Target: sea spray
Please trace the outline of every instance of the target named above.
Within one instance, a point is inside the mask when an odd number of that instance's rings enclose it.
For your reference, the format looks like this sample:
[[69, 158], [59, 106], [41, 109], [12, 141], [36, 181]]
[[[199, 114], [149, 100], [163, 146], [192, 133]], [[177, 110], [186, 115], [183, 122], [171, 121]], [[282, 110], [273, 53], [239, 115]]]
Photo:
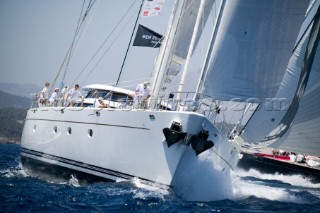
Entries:
[[75, 177], [77, 176], [71, 175], [69, 180], [68, 183], [68, 184], [73, 186], [76, 187], [80, 187], [80, 185], [78, 179]]
[[208, 151], [196, 156], [192, 149], [188, 149], [180, 163], [178, 170], [176, 172], [173, 182], [173, 186], [176, 193], [185, 200], [190, 201], [213, 201], [227, 199], [231, 199], [233, 195], [232, 194], [232, 183], [230, 174], [226, 168], [225, 172], [221, 172], [221, 168], [216, 168], [214, 161], [218, 160], [213, 152]]
[[164, 196], [168, 195], [169, 193], [169, 187], [161, 186], [160, 185], [156, 183], [152, 184], [145, 184], [141, 182], [138, 178], [133, 178], [132, 182], [134, 185], [136, 187], [142, 190], [135, 190], [134, 193], [135, 194], [134, 198], [139, 198], [144, 199], [147, 197], [155, 197], [164, 200]]
[[270, 174], [263, 174], [258, 171], [253, 169], [246, 171], [239, 169], [232, 172], [232, 182], [233, 188], [234, 200], [243, 200], [253, 196], [257, 198], [264, 199], [272, 201], [277, 201], [302, 204], [307, 204], [312, 202], [312, 200], [319, 200], [319, 194], [314, 193], [310, 190], [308, 194], [301, 194], [299, 188], [304, 187], [316, 188], [319, 185], [310, 183], [309, 180], [299, 175], [292, 175]]
[[302, 175], [294, 174], [296, 175], [285, 175], [277, 173], [273, 174], [268, 174], [262, 173], [254, 169], [250, 169], [249, 171], [245, 171], [241, 169], [237, 169], [234, 173], [236, 176], [241, 177], [254, 177], [263, 180], [274, 180], [289, 184], [293, 186], [309, 188], [320, 189], [320, 183], [312, 183], [310, 179], [311, 178], [305, 177]]
[[29, 175], [24, 171], [26, 170], [23, 170], [21, 162], [18, 162], [18, 164], [15, 163], [15, 166], [2, 170], [0, 170], [0, 175], [7, 178], [16, 177], [26, 177]]

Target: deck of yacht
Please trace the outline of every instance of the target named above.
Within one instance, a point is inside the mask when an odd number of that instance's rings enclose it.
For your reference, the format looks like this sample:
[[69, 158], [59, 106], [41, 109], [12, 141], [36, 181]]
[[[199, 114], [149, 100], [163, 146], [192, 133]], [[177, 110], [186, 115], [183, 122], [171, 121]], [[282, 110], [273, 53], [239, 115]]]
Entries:
[[247, 170], [251, 169], [255, 169], [263, 173], [267, 173], [272, 174], [277, 173], [287, 175], [292, 175], [297, 174], [309, 178], [314, 182], [320, 182], [320, 165], [315, 166], [311, 166], [307, 163], [306, 158], [301, 161], [294, 160], [288, 155], [275, 154], [272, 148], [265, 147], [261, 148], [251, 148], [243, 147], [242, 150], [243, 158], [239, 161], [238, 166], [239, 168]]

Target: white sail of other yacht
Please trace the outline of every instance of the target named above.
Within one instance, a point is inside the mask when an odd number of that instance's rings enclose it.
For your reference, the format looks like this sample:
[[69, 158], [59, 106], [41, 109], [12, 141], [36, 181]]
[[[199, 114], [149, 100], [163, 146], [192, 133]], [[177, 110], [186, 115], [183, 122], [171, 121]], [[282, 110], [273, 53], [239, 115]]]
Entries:
[[276, 141], [271, 147], [279, 148], [298, 153], [320, 156], [320, 145], [319, 141], [320, 133], [319, 134], [320, 124], [319, 120], [320, 116], [319, 111], [320, 103], [319, 99], [320, 61], [319, 43], [320, 35], [320, 3], [318, 0], [313, 6], [305, 21], [311, 23], [305, 30], [297, 48], [303, 45], [302, 51], [296, 52], [295, 66], [292, 66], [292, 70], [299, 70], [301, 73], [298, 79], [299, 83], [297, 89], [295, 89], [294, 97], [284, 116], [278, 126], [267, 136], [263, 142]]
[[[279, 101], [286, 103], [290, 101], [294, 95], [293, 89], [295, 83], [287, 84], [282, 80], [286, 74], [289, 75], [293, 71], [287, 66], [294, 50], [299, 51], [295, 47], [300, 28], [304, 20], [309, 1], [304, 1], [296, 0], [288, 2], [284, 1], [253, 1], [237, 0], [235, 1], [225, 1], [223, 5], [223, 10], [218, 25], [218, 29], [214, 32], [211, 47], [205, 69], [202, 86], [205, 94], [211, 96], [216, 100], [227, 101], [241, 102], [258, 106], [250, 119], [241, 135], [247, 142], [253, 143], [263, 140], [277, 124], [277, 120], [272, 119], [273, 113], [278, 113], [277, 108], [271, 109], [273, 103], [276, 108]], [[279, 113], [283, 116], [285, 113], [282, 109]], [[288, 91], [285, 93], [278, 92], [283, 90]], [[293, 82], [295, 77], [291, 77]]]

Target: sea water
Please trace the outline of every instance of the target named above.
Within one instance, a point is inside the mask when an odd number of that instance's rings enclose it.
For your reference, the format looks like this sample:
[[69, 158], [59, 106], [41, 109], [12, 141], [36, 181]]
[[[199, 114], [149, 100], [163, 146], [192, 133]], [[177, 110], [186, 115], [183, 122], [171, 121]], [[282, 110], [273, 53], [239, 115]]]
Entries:
[[68, 181], [60, 182], [51, 182], [29, 176], [22, 168], [20, 160], [20, 146], [15, 144], [0, 144], [0, 212], [287, 212], [320, 212], [320, 183], [311, 183], [309, 179], [299, 175], [288, 176], [277, 174], [269, 175], [253, 170], [247, 172], [240, 170], [235, 171], [228, 177], [215, 174], [212, 163], [209, 159], [210, 156], [202, 155], [201, 160], [195, 162], [189, 157], [189, 161], [185, 161], [177, 175], [179, 179], [175, 188], [166, 188], [141, 184], [138, 179], [112, 183], [108, 182], [80, 185], [76, 177], [72, 176]]

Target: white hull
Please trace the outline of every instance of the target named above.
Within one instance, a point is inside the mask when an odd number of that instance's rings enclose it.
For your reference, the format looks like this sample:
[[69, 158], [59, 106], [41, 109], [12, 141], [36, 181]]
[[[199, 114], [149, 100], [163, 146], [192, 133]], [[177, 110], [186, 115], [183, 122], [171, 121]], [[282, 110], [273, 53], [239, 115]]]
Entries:
[[[112, 180], [127, 179], [137, 177], [142, 180], [171, 185], [176, 171], [185, 152], [190, 146], [185, 145], [183, 140], [169, 147], [162, 131], [166, 127], [170, 127], [173, 121], [181, 123], [183, 132], [193, 135], [197, 134], [204, 128], [209, 131], [209, 139], [213, 141], [215, 145], [212, 149], [221, 157], [216, 166], [224, 172], [237, 164], [238, 160], [237, 153], [222, 134], [201, 114], [190, 112], [179, 112], [165, 111], [106, 109], [100, 110], [92, 108], [69, 108], [49, 107], [28, 110], [22, 137], [22, 157], [38, 160], [44, 162]], [[67, 132], [71, 128], [71, 133]]]

